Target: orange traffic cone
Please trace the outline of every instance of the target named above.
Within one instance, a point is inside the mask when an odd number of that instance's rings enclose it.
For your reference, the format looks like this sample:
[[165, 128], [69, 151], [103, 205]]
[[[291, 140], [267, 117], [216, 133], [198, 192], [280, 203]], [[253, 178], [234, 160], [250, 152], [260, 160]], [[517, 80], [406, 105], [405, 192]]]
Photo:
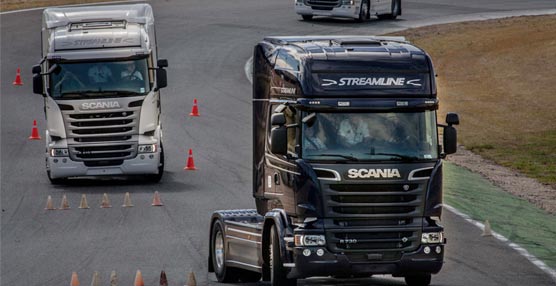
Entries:
[[185, 285], [190, 286], [196, 286], [196, 280], [195, 276], [193, 272], [190, 272], [188, 278], [187, 284]]
[[41, 138], [39, 134], [39, 132], [37, 126], [37, 121], [35, 120], [34, 119], [33, 124], [32, 133], [30, 137], [27, 139], [32, 140], [40, 140]]
[[20, 69], [18, 66], [16, 73], [16, 77], [13, 83], [13, 85], [20, 86], [24, 85], [23, 84], [22, 80], [21, 79]]
[[65, 194], [64, 193], [61, 204], [59, 209], [62, 210], [69, 210], [70, 208], [69, 203]]
[[80, 204], [79, 209], [89, 209], [88, 203], [87, 202], [86, 195], [84, 194], [82, 194], [81, 200]]
[[110, 278], [110, 286], [117, 286], [118, 282], [118, 278], [116, 274], [116, 272], [114, 269], [111, 273]]
[[108, 198], [108, 196], [105, 192], [103, 195], [103, 198], [101, 204], [101, 208], [110, 208], [112, 207]]
[[51, 196], [49, 195], [47, 199], [47, 203], [45, 209], [46, 210], [55, 210], [57, 209], [53, 207], [53, 204]]
[[198, 116], [200, 115], [198, 110], [197, 99], [194, 99], [194, 102], [191, 113], [188, 115], [193, 116]]
[[165, 271], [161, 271], [160, 278], [160, 286], [168, 286], [168, 283]]
[[137, 270], [135, 279], [134, 286], [143, 286], [145, 285], [143, 279], [142, 275], [140, 270]]
[[134, 205], [132, 204], [129, 192], [126, 192], [124, 198], [124, 205], [123, 203], [122, 207], [133, 207]]
[[195, 166], [194, 162], [192, 149], [189, 149], [189, 155], [187, 161], [186, 168], [185, 166], [184, 170], [197, 170], [197, 168]]
[[76, 272], [73, 272], [72, 275], [71, 279], [71, 283], [70, 286], [79, 286], [80, 284], [78, 278], [78, 276]]
[[155, 191], [153, 199], [152, 206], [163, 206], [163, 203], [161, 201], [160, 196], [158, 191]]

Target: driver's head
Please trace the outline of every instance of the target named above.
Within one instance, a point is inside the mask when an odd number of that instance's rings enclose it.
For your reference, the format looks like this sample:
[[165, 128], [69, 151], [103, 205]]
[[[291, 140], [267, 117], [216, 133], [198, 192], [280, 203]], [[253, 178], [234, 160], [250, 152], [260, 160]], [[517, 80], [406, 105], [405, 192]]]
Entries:
[[127, 71], [132, 72], [135, 68], [135, 64], [132, 60], [130, 63], [129, 61], [126, 65], [126, 67]]

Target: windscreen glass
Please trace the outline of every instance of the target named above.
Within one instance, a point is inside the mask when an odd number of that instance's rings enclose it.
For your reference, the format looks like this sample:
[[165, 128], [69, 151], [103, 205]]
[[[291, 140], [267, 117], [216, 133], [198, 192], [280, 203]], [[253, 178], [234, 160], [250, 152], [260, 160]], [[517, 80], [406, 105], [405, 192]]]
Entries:
[[364, 113], [316, 113], [316, 120], [308, 124], [303, 124], [302, 135], [302, 157], [309, 160], [328, 161], [348, 160], [355, 161], [372, 161], [395, 160], [409, 161], [418, 160], [429, 160], [438, 159], [436, 117], [435, 111], [422, 111], [416, 112]]
[[134, 60], [73, 63], [57, 63], [61, 68], [58, 73], [52, 73], [50, 77], [50, 95], [57, 99], [94, 98], [121, 96], [129, 96], [144, 95], [150, 91], [151, 81], [149, 77], [147, 58]]

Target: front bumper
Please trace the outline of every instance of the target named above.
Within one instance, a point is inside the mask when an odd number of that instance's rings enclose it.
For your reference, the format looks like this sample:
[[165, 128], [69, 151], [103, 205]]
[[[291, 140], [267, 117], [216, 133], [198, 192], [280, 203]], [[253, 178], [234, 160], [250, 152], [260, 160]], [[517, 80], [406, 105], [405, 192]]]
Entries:
[[303, 3], [299, 3], [295, 2], [295, 12], [300, 15], [324, 16], [333, 17], [337, 17], [352, 18], [357, 19], [359, 15], [359, 6], [355, 5], [343, 5], [339, 7], [336, 7], [331, 10], [316, 10], [311, 7], [306, 5]]
[[[325, 247], [295, 247], [293, 251], [293, 257], [295, 264], [288, 275], [289, 278], [304, 278], [318, 276], [372, 275], [377, 274], [391, 274], [394, 276], [403, 276], [411, 274], [433, 273], [438, 273], [441, 269], [443, 264], [444, 248], [444, 244], [433, 244], [429, 245], [421, 245], [416, 251], [403, 254], [400, 260], [388, 262], [378, 261], [360, 262], [362, 261], [351, 261], [347, 254], [338, 254], [329, 252]], [[316, 251], [323, 248], [324, 252], [323, 256], [317, 256]], [[311, 255], [305, 256], [302, 251], [306, 249], [311, 250]], [[429, 247], [431, 251], [428, 255], [425, 252], [425, 247]], [[441, 253], [436, 253], [436, 247], [440, 247]]]
[[139, 154], [135, 158], [126, 160], [120, 165], [113, 166], [91, 167], [86, 166], [82, 161], [74, 161], [67, 157], [47, 157], [47, 169], [50, 170], [50, 174], [51, 178], [61, 178], [85, 176], [107, 176], [130, 175], [153, 174], [158, 174], [160, 161], [160, 152]]

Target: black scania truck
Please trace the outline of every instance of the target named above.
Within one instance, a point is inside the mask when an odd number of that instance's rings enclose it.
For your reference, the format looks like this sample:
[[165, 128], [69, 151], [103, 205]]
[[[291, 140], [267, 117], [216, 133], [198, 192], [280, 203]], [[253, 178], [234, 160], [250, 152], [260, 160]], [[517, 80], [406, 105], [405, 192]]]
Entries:
[[[442, 158], [456, 151], [456, 129], [452, 126], [460, 123], [456, 113], [448, 113], [445, 124], [437, 124], [438, 100], [433, 66], [428, 54], [399, 37], [324, 36], [268, 37], [255, 46], [253, 80], [253, 193], [257, 210], [222, 210], [214, 212], [211, 220], [210, 237], [209, 271], [214, 272], [220, 282], [257, 281], [261, 278], [275, 285], [295, 285], [296, 279], [319, 276], [368, 278], [374, 274], [391, 274], [396, 277], [404, 277], [407, 285], [429, 285], [432, 275], [442, 268], [445, 240], [440, 220], [442, 209]], [[443, 129], [443, 144], [439, 144], [438, 127]]]

